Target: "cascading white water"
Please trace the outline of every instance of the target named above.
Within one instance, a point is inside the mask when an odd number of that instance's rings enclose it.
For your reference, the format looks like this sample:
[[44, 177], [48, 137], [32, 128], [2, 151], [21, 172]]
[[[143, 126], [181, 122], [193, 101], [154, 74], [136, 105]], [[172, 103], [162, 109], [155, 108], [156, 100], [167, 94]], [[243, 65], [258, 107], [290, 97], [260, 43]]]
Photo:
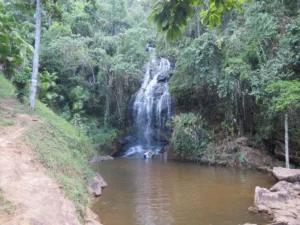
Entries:
[[147, 47], [147, 49], [150, 54], [150, 59], [146, 66], [146, 69], [141, 88], [137, 92], [134, 100], [132, 114], [133, 112], [133, 125], [134, 135], [136, 139], [135, 143], [126, 151], [125, 156], [130, 156], [139, 153], [143, 153], [147, 151], [158, 152], [166, 141], [167, 137], [170, 132], [171, 110], [171, 97], [168, 88], [169, 75], [171, 68], [170, 62], [164, 58], [156, 58], [154, 48]]

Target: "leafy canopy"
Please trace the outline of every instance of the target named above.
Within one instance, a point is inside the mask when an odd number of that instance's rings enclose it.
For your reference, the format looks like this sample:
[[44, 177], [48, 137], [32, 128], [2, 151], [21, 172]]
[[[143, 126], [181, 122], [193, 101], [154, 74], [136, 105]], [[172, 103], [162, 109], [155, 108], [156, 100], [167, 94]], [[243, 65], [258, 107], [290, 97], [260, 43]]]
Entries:
[[[187, 27], [188, 19], [193, 17], [195, 13], [194, 7], [197, 6], [204, 7], [204, 0], [153, 0], [151, 4], [152, 8], [152, 13], [151, 11], [149, 22], [156, 22], [158, 31], [165, 32], [167, 40], [173, 40], [178, 37], [182, 36], [182, 30], [186, 25]], [[235, 8], [241, 10], [240, 5], [244, 3], [244, 0], [209, 0], [209, 8], [201, 11], [200, 15], [202, 23], [205, 25], [209, 24], [212, 29], [215, 25], [221, 25], [221, 16], [224, 11], [227, 12]]]
[[300, 82], [295, 80], [291, 80], [293, 81], [278, 81], [267, 86], [266, 91], [268, 93], [274, 94], [272, 101], [275, 107], [275, 111], [286, 111], [290, 109], [292, 107], [297, 107], [297, 109], [300, 105]]

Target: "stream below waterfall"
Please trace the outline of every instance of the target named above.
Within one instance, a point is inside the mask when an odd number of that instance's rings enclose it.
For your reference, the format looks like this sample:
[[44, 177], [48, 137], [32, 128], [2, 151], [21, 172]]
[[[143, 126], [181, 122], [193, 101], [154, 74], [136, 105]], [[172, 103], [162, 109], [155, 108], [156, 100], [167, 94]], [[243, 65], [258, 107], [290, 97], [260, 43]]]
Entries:
[[268, 188], [274, 184], [273, 178], [261, 173], [254, 171], [230, 169], [222, 167], [212, 167], [189, 163], [165, 162], [161, 160], [129, 158], [117, 158], [111, 161], [104, 161], [92, 165], [93, 169], [101, 174], [108, 183], [108, 188], [104, 190], [99, 201], [94, 204], [93, 210], [98, 214], [101, 219], [102, 224], [107, 225], [235, 225], [247, 223], [262, 224], [266, 224], [266, 219], [259, 215], [248, 212], [248, 207], [253, 205], [254, 195], [254, 190], [256, 186]]

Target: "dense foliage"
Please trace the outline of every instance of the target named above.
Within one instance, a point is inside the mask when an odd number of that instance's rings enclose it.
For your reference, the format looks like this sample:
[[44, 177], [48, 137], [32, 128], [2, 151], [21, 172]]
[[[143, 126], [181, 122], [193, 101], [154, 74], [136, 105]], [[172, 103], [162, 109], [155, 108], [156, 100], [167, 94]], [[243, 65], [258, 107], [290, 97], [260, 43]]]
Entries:
[[[58, 114], [88, 133], [97, 145], [103, 145], [110, 141], [119, 133], [126, 130], [128, 126], [128, 120], [127, 109], [129, 100], [137, 89], [142, 72], [142, 68], [148, 57], [145, 47], [148, 42], [155, 39], [155, 34], [147, 21], [147, 13], [150, 4], [146, 1], [118, 0], [84, 1], [43, 1], [42, 33], [39, 66], [38, 98]], [[7, 35], [0, 38], [3, 42], [1, 52], [1, 62], [6, 68], [11, 64], [11, 68], [17, 69], [13, 81], [18, 88], [19, 96], [21, 100], [28, 94], [28, 81], [30, 74], [32, 55], [32, 50], [34, 31], [34, 20], [35, 16], [34, 5], [30, 5], [25, 1], [8, 1], [1, 2], [0, 8], [3, 12], [12, 11], [3, 15], [1, 33]]]
[[175, 153], [181, 157], [187, 159], [194, 159], [203, 156], [203, 149], [207, 146], [206, 139], [207, 135], [203, 126], [201, 119], [192, 113], [184, 113], [178, 115], [173, 118], [174, 128], [173, 135], [171, 139], [171, 143], [173, 147]]
[[[222, 24], [220, 28], [208, 29], [194, 22], [197, 18], [190, 19], [191, 24], [185, 31], [184, 36], [179, 40], [171, 42], [166, 46], [160, 46], [161, 52], [176, 59], [177, 65], [170, 82], [170, 87], [173, 94], [178, 112], [191, 112], [202, 115], [202, 119], [208, 122], [210, 127], [215, 133], [224, 132], [232, 136], [253, 136], [257, 145], [266, 144], [272, 152], [281, 151], [282, 147], [284, 130], [283, 121], [283, 113], [289, 111], [292, 115], [290, 123], [291, 142], [293, 147], [297, 146], [299, 135], [297, 131], [299, 115], [297, 108], [299, 104], [299, 36], [299, 14], [300, 4], [293, 1], [254, 1], [244, 4], [241, 12], [235, 10], [222, 17]], [[300, 152], [298, 148], [294, 148], [292, 154], [297, 157]]]
[[195, 14], [200, 13], [194, 8], [197, 6], [203, 9], [199, 15], [204, 25], [207, 25], [208, 23], [211, 28], [215, 26], [221, 24], [221, 18], [223, 11], [227, 12], [235, 8], [240, 10], [244, 0], [210, 0], [206, 1], [202, 0], [171, 0], [167, 1], [157, 0], [152, 0], [152, 11], [150, 15], [150, 21], [153, 22], [154, 21], [157, 25], [158, 31], [163, 31], [166, 35], [166, 40], [173, 40], [177, 38], [182, 35], [182, 31], [188, 23], [188, 19], [193, 17]]
[[[151, 0], [105, 0], [83, 1], [63, 0], [65, 1], [44, 1], [39, 72], [40, 72], [38, 97], [58, 114], [86, 132], [99, 147], [108, 143], [120, 133], [128, 131], [129, 124], [128, 106], [131, 97], [137, 90], [145, 61], [149, 58], [145, 48], [147, 43], [156, 47], [158, 54], [177, 62], [169, 84], [177, 115], [172, 122], [174, 130], [171, 143], [179, 155], [188, 150], [186, 157], [191, 158], [200, 156], [208, 136], [195, 137], [196, 134], [202, 134], [203, 127], [195, 125], [191, 134], [184, 120], [198, 117], [196, 124], [206, 124], [205, 129], [211, 136], [210, 142], [222, 132], [229, 136], [253, 136], [257, 146], [266, 145], [274, 154], [280, 150], [283, 138], [283, 114], [289, 113], [290, 132], [293, 156], [299, 156], [299, 115], [300, 33], [300, 1], [263, 0], [242, 1], [238, 0], [154, 1], [151, 6]], [[31, 66], [34, 26], [34, 11], [32, 6], [24, 1], [2, 0], [0, 6], [2, 15], [0, 19], [1, 63], [6, 69], [7, 78], [13, 74], [13, 81], [19, 89], [21, 100], [26, 93], [26, 82]], [[158, 26], [165, 34], [156, 33], [155, 24], [148, 24], [149, 18], [156, 22]], [[180, 39], [165, 43], [165, 35], [168, 31], [170, 39], [183, 35]], [[205, 26], [205, 22], [210, 23], [210, 27]]]

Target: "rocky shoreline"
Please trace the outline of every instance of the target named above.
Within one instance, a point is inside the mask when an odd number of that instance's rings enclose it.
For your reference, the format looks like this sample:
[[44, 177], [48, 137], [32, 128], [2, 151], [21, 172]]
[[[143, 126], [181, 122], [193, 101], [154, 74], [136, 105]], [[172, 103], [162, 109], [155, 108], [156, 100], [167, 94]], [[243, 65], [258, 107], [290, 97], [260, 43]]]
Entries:
[[290, 169], [279, 167], [273, 167], [272, 173], [278, 181], [276, 184], [269, 189], [258, 187], [255, 188], [254, 207], [249, 207], [249, 211], [257, 213], [265, 213], [269, 215], [273, 220], [270, 225], [300, 225], [300, 169]]
[[[90, 197], [93, 201], [94, 200], [100, 197], [104, 188], [108, 187], [108, 185], [107, 183], [102, 176], [98, 173], [94, 173], [93, 179], [89, 182], [88, 186]], [[97, 214], [96, 214], [92, 211], [89, 209], [86, 210], [85, 225], [103, 225], [99, 222], [98, 221], [100, 220]], [[113, 160], [114, 158], [110, 156], [94, 156], [90, 161], [89, 163], [97, 163], [106, 160]]]

